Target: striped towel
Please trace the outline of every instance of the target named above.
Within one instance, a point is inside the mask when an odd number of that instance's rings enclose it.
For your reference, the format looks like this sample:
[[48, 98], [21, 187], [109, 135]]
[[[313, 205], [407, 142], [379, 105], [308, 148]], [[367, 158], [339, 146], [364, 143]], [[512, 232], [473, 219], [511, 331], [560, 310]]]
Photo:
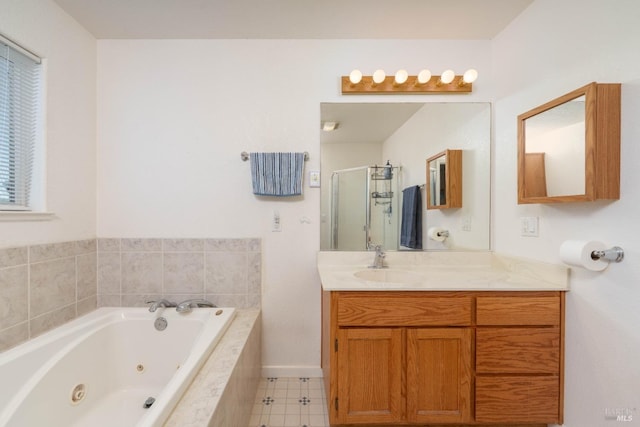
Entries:
[[251, 173], [252, 177], [253, 193], [257, 195], [268, 196], [277, 196], [281, 197], [302, 195], [303, 170], [304, 164], [304, 153], [295, 153], [275, 152], [273, 153], [250, 153]]

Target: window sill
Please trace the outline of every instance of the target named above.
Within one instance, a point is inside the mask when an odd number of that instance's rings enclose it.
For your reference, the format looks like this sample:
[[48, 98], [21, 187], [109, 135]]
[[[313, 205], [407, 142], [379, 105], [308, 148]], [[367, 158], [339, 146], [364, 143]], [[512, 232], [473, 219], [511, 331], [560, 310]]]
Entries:
[[15, 211], [0, 211], [0, 222], [19, 221], [49, 221], [55, 218], [55, 214], [51, 212], [37, 212]]

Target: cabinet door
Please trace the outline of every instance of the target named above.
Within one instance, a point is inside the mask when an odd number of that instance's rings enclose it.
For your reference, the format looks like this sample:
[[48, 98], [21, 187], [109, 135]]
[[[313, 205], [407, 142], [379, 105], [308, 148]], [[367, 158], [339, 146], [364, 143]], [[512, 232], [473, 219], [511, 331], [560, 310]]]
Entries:
[[340, 424], [396, 423], [402, 421], [402, 361], [403, 357], [402, 344], [402, 328], [356, 328], [352, 329], [340, 328], [338, 332], [338, 387], [337, 402], [329, 402], [337, 407], [338, 419]]
[[449, 328], [447, 329], [408, 329], [407, 334], [407, 417], [410, 422], [421, 423], [446, 423], [471, 421], [471, 371], [472, 331], [468, 328]]

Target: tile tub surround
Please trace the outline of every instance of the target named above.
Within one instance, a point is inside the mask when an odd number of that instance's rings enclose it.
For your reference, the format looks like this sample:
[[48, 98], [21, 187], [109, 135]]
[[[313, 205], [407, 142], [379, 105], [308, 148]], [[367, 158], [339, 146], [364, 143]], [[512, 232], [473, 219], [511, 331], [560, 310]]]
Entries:
[[97, 305], [96, 278], [96, 239], [83, 240], [0, 249], [0, 351], [5, 350], [95, 309]]
[[173, 239], [159, 238], [98, 238], [97, 263], [98, 306], [145, 306], [147, 301], [162, 298], [178, 302], [190, 298], [205, 298], [219, 306], [232, 306], [238, 308], [259, 307], [261, 298], [261, 240], [257, 238], [218, 239], [206, 238]]

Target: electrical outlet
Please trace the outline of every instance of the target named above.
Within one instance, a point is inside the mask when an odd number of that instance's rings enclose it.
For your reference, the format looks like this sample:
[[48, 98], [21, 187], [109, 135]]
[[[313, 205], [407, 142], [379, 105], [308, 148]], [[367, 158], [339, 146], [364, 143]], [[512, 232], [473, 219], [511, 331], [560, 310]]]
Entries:
[[272, 232], [281, 232], [282, 228], [281, 227], [281, 220], [280, 215], [278, 211], [274, 211], [273, 213], [272, 224]]
[[539, 228], [538, 217], [521, 217], [521, 236], [528, 237], [539, 237]]
[[461, 226], [461, 230], [464, 231], [471, 231], [472, 227], [471, 226], [471, 218], [470, 216], [466, 216], [462, 219]]

